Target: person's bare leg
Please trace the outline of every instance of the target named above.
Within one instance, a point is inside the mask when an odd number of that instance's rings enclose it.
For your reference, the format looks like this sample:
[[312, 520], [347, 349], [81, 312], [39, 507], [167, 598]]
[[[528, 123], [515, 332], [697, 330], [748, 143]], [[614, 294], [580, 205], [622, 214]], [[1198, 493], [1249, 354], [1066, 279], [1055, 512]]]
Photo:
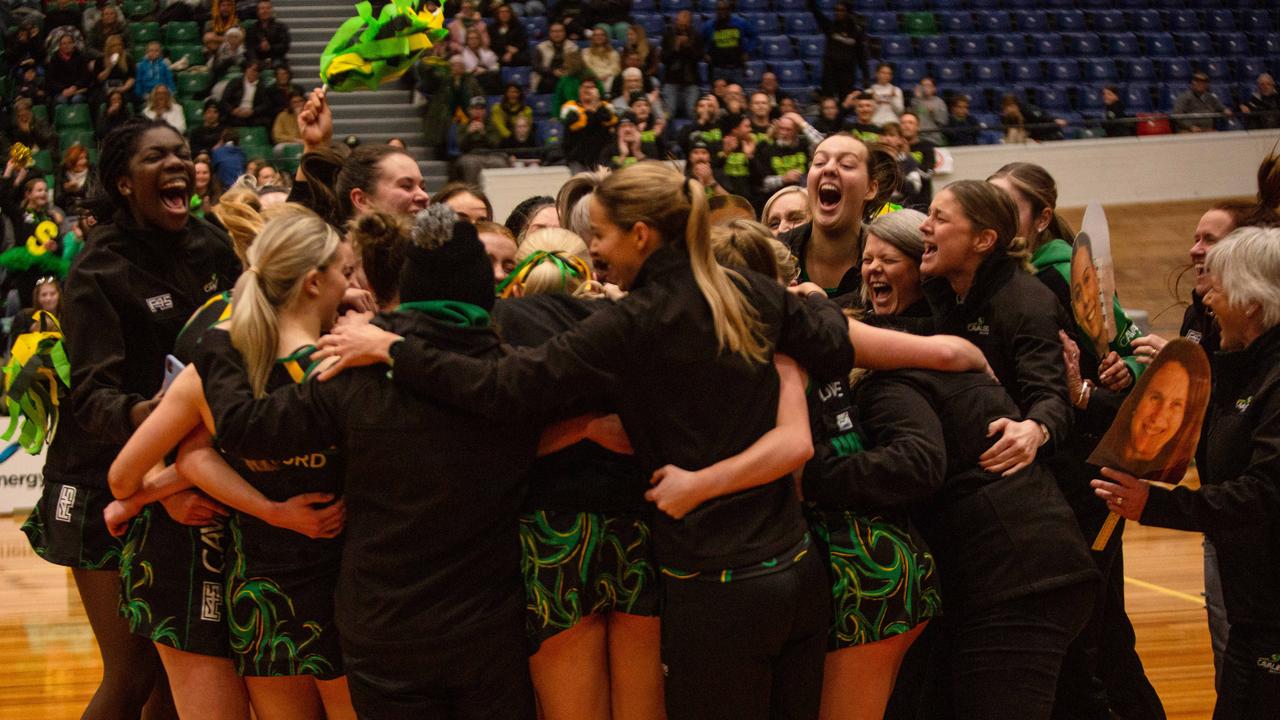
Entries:
[[182, 651], [157, 643], [156, 647], [163, 663], [180, 717], [184, 720], [246, 720], [249, 716], [249, 702], [244, 683], [236, 671], [232, 660]]
[[613, 720], [666, 720], [664, 681], [661, 661], [660, 618], [612, 612], [607, 615], [610, 697]]
[[353, 708], [351, 696], [346, 678], [342, 676], [331, 680], [316, 680], [316, 686], [324, 706], [324, 710], [328, 720], [356, 720], [356, 714]]
[[529, 661], [530, 671], [542, 718], [546, 720], [610, 720], [609, 673], [605, 618], [597, 614], [583, 618], [573, 627], [556, 635], [543, 643]]
[[820, 720], [882, 720], [902, 661], [910, 646], [928, 624], [922, 623], [908, 632], [880, 641], [842, 649], [826, 654]]
[[[120, 576], [117, 570], [94, 570], [72, 569], [72, 575], [92, 630], [97, 641], [103, 665], [103, 678], [82, 715], [87, 720], [140, 716], [158, 684], [165, 681], [159, 658], [150, 640], [130, 633], [127, 621], [119, 615]], [[147, 716], [159, 719], [177, 717], [172, 713], [166, 713], [162, 702], [156, 702], [154, 708], [149, 707]]]
[[255, 718], [262, 720], [325, 720], [325, 710], [314, 678], [306, 675], [294, 676], [265, 677], [249, 676], [244, 678], [244, 684]]

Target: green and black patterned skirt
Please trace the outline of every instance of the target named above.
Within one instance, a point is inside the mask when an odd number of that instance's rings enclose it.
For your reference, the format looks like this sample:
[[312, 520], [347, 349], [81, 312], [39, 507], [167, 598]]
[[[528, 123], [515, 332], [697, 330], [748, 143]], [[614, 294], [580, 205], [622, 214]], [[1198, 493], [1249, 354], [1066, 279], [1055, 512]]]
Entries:
[[103, 511], [114, 499], [110, 492], [102, 489], [59, 483], [45, 483], [40, 500], [22, 527], [35, 553], [50, 563], [83, 570], [118, 570], [124, 542], [110, 535], [103, 517]]
[[522, 548], [521, 562], [526, 591], [526, 628], [533, 653], [545, 641], [591, 614], [612, 611], [649, 616], [658, 615], [660, 594], [658, 590], [648, 523], [639, 516], [548, 511], [521, 514], [519, 530]]
[[903, 526], [878, 515], [863, 516], [850, 512], [810, 510], [806, 513], [818, 546], [826, 553], [832, 585], [833, 617], [827, 649], [835, 650], [874, 642], [904, 633], [938, 614], [941, 606], [935, 563], [932, 555], [917, 544]]

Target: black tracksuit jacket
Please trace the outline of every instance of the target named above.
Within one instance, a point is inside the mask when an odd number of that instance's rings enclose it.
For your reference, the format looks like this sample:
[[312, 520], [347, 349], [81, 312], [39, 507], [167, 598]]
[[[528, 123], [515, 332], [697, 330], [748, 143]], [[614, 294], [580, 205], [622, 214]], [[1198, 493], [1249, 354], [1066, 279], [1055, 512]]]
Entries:
[[[395, 379], [409, 389], [497, 419], [541, 412], [563, 415], [563, 409], [612, 395], [645, 475], [668, 463], [694, 471], [741, 452], [775, 425], [780, 382], [771, 364], [749, 362], [718, 347], [709, 307], [699, 290], [683, 246], [659, 248], [647, 259], [627, 297], [536, 348], [525, 348], [499, 362], [457, 356], [415, 341], [397, 344]], [[662, 514], [655, 515], [654, 536], [658, 562], [682, 571], [712, 572], [748, 566], [777, 556], [801, 543], [806, 529], [791, 479], [783, 477], [767, 484], [707, 502], [679, 521]], [[757, 312], [770, 346], [793, 357], [818, 378], [848, 374], [854, 360], [845, 318], [835, 304], [797, 299], [771, 279], [744, 270], [746, 296]]]
[[90, 233], [86, 247], [77, 258], [67, 278], [61, 322], [72, 373], [70, 412], [63, 411], [45, 466], [46, 482], [106, 488], [107, 470], [134, 430], [129, 413], [133, 406], [154, 396], [162, 386], [165, 356], [173, 352], [177, 336], [192, 314], [210, 297], [232, 288], [241, 268], [228, 236], [207, 221], [191, 216], [185, 233], [175, 234], [137, 226], [125, 213], [117, 213], [112, 223], [96, 226]]
[[1170, 491], [1153, 485], [1140, 519], [1143, 524], [1204, 532], [1216, 546], [1228, 619], [1233, 626], [1248, 624], [1280, 629], [1280, 485], [1280, 328], [1272, 328], [1242, 351], [1217, 353], [1213, 360], [1213, 389], [1201, 441], [1200, 488], [1197, 492], [1181, 485]]

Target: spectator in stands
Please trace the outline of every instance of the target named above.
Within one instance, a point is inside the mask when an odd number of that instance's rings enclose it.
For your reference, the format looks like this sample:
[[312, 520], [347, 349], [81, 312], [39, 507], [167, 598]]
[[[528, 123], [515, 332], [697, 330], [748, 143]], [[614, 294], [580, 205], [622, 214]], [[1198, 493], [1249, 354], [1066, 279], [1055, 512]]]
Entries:
[[223, 130], [220, 136], [219, 141], [211, 151], [211, 167], [223, 187], [230, 187], [246, 171], [247, 159], [243, 150], [238, 146], [239, 140], [239, 133], [234, 127], [228, 127]]
[[650, 104], [651, 111], [658, 116], [665, 116], [665, 110], [662, 105], [660, 93], [655, 89], [646, 86], [646, 79], [641, 69], [637, 67], [628, 67], [623, 70], [616, 85], [617, 89], [614, 93], [614, 106], [619, 113], [629, 111], [632, 99], [637, 95], [646, 97]]
[[525, 101], [523, 90], [518, 84], [510, 83], [505, 88], [502, 100], [491, 107], [489, 115], [489, 123], [499, 141], [504, 140], [511, 136], [513, 123], [515, 119], [522, 117], [532, 121], [533, 117], [533, 110]]
[[776, 109], [780, 106], [783, 100], [789, 98], [789, 95], [780, 89], [779, 82], [776, 73], [769, 71], [765, 71], [761, 76], [758, 91], [766, 94], [769, 98], [771, 107]]
[[467, 73], [461, 57], [454, 55], [450, 60], [446, 71], [435, 70], [434, 66], [424, 63], [419, 65], [428, 71], [425, 90], [431, 94], [424, 122], [424, 139], [429, 147], [443, 149], [448, 129], [453, 122], [465, 117], [472, 98], [484, 94], [477, 80]]
[[778, 118], [774, 123], [775, 127], [772, 142], [758, 145], [756, 160], [759, 165], [760, 186], [757, 190], [757, 198], [767, 198], [782, 187], [800, 185], [805, 182], [811, 151], [810, 138], [800, 130], [808, 124], [799, 115], [789, 114]]
[[211, 68], [213, 78], [215, 82], [222, 80], [232, 69], [241, 67], [247, 56], [244, 40], [245, 35], [242, 29], [237, 26], [231, 28], [222, 36], [223, 40], [215, 56], [214, 62]]
[[1007, 144], [1019, 144], [1026, 143], [1030, 138], [1025, 126], [1026, 120], [1020, 103], [1015, 95], [1007, 94], [1002, 97], [1001, 112], [1001, 120], [1004, 131], [1003, 142]]
[[582, 82], [579, 87], [577, 100], [568, 102], [562, 106], [559, 115], [564, 127], [564, 138], [563, 142], [566, 162], [574, 173], [594, 168], [604, 148], [609, 145], [617, 118], [611, 105], [602, 102], [598, 85], [594, 82]]
[[1277, 91], [1275, 79], [1269, 74], [1263, 73], [1257, 79], [1257, 88], [1245, 103], [1240, 106], [1240, 111], [1245, 114], [1244, 121], [1246, 128], [1255, 129], [1280, 128], [1280, 95]]
[[748, 116], [751, 123], [753, 135], [758, 142], [769, 143], [772, 139], [774, 124], [774, 113], [767, 94], [758, 91], [751, 94], [748, 105]]
[[713, 77], [723, 78], [730, 83], [741, 83], [744, 77], [745, 64], [749, 54], [754, 51], [756, 42], [754, 32], [745, 20], [733, 14], [733, 6], [730, 0], [718, 0], [715, 17], [703, 26], [703, 39], [706, 46], [710, 71]]
[[277, 169], [268, 162], [264, 162], [255, 169], [253, 177], [258, 188], [263, 188], [271, 186], [276, 186], [282, 184], [281, 175]]
[[496, 92], [500, 82], [500, 64], [496, 54], [483, 44], [487, 34], [483, 34], [474, 28], [468, 31], [464, 47], [459, 54], [462, 59], [468, 74], [472, 75], [486, 92]]
[[162, 84], [168, 86], [171, 91], [176, 89], [173, 75], [166, 60], [162, 57], [162, 45], [157, 41], [152, 41], [147, 44], [145, 57], [136, 64], [136, 77], [133, 91], [136, 98], [141, 101], [145, 101], [150, 95], [155, 86]]
[[778, 102], [778, 111], [780, 114], [795, 113], [799, 113], [801, 109], [797, 101], [789, 96], [782, 96]]
[[16, 35], [11, 41], [6, 38], [6, 42], [11, 44], [5, 47], [5, 57], [8, 64], [12, 67], [17, 67], [24, 59], [34, 59], [38, 65], [43, 65], [46, 58], [46, 53], [42, 42], [39, 23], [33, 20], [27, 20], [20, 25]]
[[60, 206], [69, 209], [79, 204], [87, 196], [91, 177], [87, 149], [78, 143], [68, 148], [63, 154], [61, 170], [57, 179], [57, 187], [56, 198]]
[[271, 128], [271, 136], [273, 143], [278, 145], [284, 143], [301, 143], [302, 141], [297, 115], [305, 105], [305, 100], [302, 93], [294, 92], [289, 94], [287, 107], [276, 115]]
[[747, 111], [747, 104], [745, 95], [742, 86], [737, 83], [728, 83], [725, 88], [722, 103], [724, 112], [729, 113], [745, 114]]
[[1017, 143], [1032, 140], [1038, 142], [1063, 140], [1062, 128], [1067, 124], [1065, 120], [1054, 118], [1030, 102], [1021, 99], [1015, 94], [1009, 93], [1002, 96], [1001, 107], [1002, 122], [1006, 130], [1005, 143]]
[[569, 39], [576, 41], [583, 37], [587, 26], [583, 22], [583, 15], [586, 2], [582, 0], [557, 0], [551, 8], [549, 16], [553, 22], [562, 24]]
[[538, 93], [550, 93], [554, 91], [558, 82], [565, 74], [565, 63], [567, 56], [580, 54], [578, 46], [567, 38], [565, 26], [561, 23], [556, 22], [549, 25], [547, 39], [536, 45], [535, 72], [535, 80], [534, 85]]
[[209, 152], [220, 142], [223, 131], [225, 127], [222, 121], [220, 108], [216, 100], [210, 99], [205, 101], [201, 126], [191, 129], [189, 137], [192, 153]]
[[495, 17], [488, 27], [488, 33], [491, 43], [490, 47], [499, 57], [501, 65], [509, 67], [530, 65], [527, 30], [519, 20], [510, 5], [503, 3], [497, 7]]
[[719, 184], [730, 194], [746, 198], [753, 206], [757, 204], [757, 189], [761, 183], [761, 174], [754, 160], [759, 147], [751, 131], [750, 121], [747, 116], [737, 113], [726, 113], [721, 120], [722, 139], [720, 152], [713, 157], [713, 167], [716, 171]]
[[52, 5], [46, 12], [44, 23], [47, 33], [56, 28], [68, 26], [79, 30], [83, 23], [83, 16], [81, 8], [77, 0], [58, 0], [56, 5]]
[[207, 209], [216, 204], [222, 192], [222, 187], [218, 178], [213, 172], [209, 161], [202, 159], [197, 159], [194, 163], [195, 178], [194, 195], [200, 199], [202, 207]]
[[305, 96], [305, 91], [301, 86], [293, 81], [292, 70], [286, 62], [280, 60], [273, 69], [275, 83], [270, 89], [273, 112], [278, 113], [288, 109], [290, 97], [294, 94]]
[[606, 145], [598, 162], [600, 166], [618, 170], [646, 159], [658, 159], [648, 156], [644, 151], [642, 137], [634, 115], [628, 111], [619, 115], [616, 130], [616, 142], [612, 145]]
[[500, 142], [499, 146], [507, 155], [513, 159], [515, 165], [535, 165], [540, 164], [545, 155], [544, 149], [537, 146], [537, 142], [534, 136], [534, 125], [531, 119], [523, 116], [517, 116], [511, 124], [511, 134]]
[[[638, 57], [640, 63], [636, 66], [641, 68], [647, 77], [656, 77], [660, 60], [661, 51], [651, 46], [647, 32], [642, 25], [631, 23], [627, 29], [624, 47], [624, 55], [628, 53], [635, 53]], [[624, 59], [624, 68], [627, 66]]]
[[923, 77], [914, 89], [910, 110], [918, 120], [921, 136], [936, 145], [944, 142], [941, 129], [946, 126], [948, 119], [948, 111], [946, 102], [938, 96], [935, 81], [930, 77]]
[[497, 152], [502, 139], [488, 116], [486, 98], [478, 96], [472, 99], [469, 107], [466, 122], [458, 124], [456, 128], [458, 147], [461, 153], [453, 165], [455, 177], [470, 185], [478, 185], [481, 171], [486, 168], [509, 167], [509, 161], [504, 153]]
[[814, 16], [826, 38], [823, 61], [821, 90], [823, 94], [833, 97], [842, 97], [852, 89], [867, 87], [871, 80], [867, 72], [869, 54], [865, 20], [854, 11], [850, 2], [842, 0], [835, 5], [832, 16], [828, 18], [815, 0], [806, 0], [809, 10]]
[[719, 152], [723, 134], [719, 124], [719, 103], [713, 94], [702, 95], [695, 107], [695, 119], [681, 140], [681, 144], [687, 154], [694, 144], [700, 142], [706, 145], [712, 156]]
[[235, 28], [242, 30], [237, 13], [236, 0], [212, 0], [214, 10], [207, 28], [220, 36], [225, 36], [230, 29]]
[[630, 92], [641, 91], [651, 94], [651, 100], [656, 106], [661, 107], [660, 83], [656, 76], [651, 75], [644, 67], [640, 54], [634, 50], [625, 50], [620, 53], [621, 59], [621, 70], [614, 78], [612, 83], [608, 86], [609, 96], [616, 99], [621, 95], [625, 97], [630, 94], [623, 90], [623, 73], [627, 70], [633, 68], [640, 71], [639, 84]]
[[695, 140], [687, 150], [687, 161], [685, 165], [685, 176], [697, 180], [704, 186], [708, 198], [718, 195], [724, 195], [728, 194], [720, 185], [713, 167], [713, 156], [710, 147], [701, 140]]
[[704, 55], [702, 37], [692, 26], [692, 13], [686, 9], [676, 13], [674, 20], [664, 33], [662, 40], [661, 57], [664, 68], [662, 79], [662, 91], [666, 108], [672, 117], [687, 118], [692, 116], [700, 94], [698, 66]]
[[607, 30], [601, 25], [593, 28], [589, 47], [581, 53], [584, 65], [605, 88], [611, 87], [614, 78], [621, 72], [621, 61], [619, 53], [612, 46]]
[[1118, 87], [1114, 85], [1108, 85], [1103, 88], [1103, 98], [1104, 102], [1102, 127], [1107, 137], [1119, 137], [1136, 135], [1136, 127], [1134, 123], [1126, 121], [1131, 117], [1125, 107]]
[[875, 102], [875, 109], [871, 122], [878, 125], [883, 125], [889, 122], [896, 122], [899, 116], [905, 111], [904, 98], [901, 89], [892, 84], [894, 73], [892, 66], [888, 63], [880, 63], [876, 70], [876, 83], [869, 87], [867, 91]]
[[842, 131], [844, 126], [844, 117], [840, 105], [834, 97], [826, 96], [820, 99], [819, 108], [819, 113], [813, 125], [817, 131], [825, 137]]
[[[915, 158], [910, 152], [899, 122], [889, 122], [882, 127], [881, 143], [891, 150], [898, 163], [898, 174], [899, 181], [889, 196], [889, 201], [905, 208], [919, 209], [922, 205], [925, 178]], [[927, 208], [929, 203], [923, 201], [923, 206]]]
[[881, 126], [873, 121], [876, 110], [876, 101], [869, 96], [862, 96], [855, 101], [855, 113], [853, 117], [846, 120], [845, 129], [855, 137], [866, 143], [878, 141], [882, 131]]
[[[1215, 120], [1217, 116], [1230, 116], [1230, 111], [1209, 88], [1209, 78], [1206, 73], [1198, 71], [1193, 74], [1190, 87], [1175, 99], [1173, 110], [1175, 128], [1180, 132], [1203, 132], [1215, 130]], [[1179, 117], [1177, 116], [1198, 115], [1203, 117]]]
[[16, 73], [16, 81], [11, 95], [12, 99], [25, 98], [42, 105], [47, 103], [48, 95], [45, 86], [44, 78], [39, 74], [39, 66], [33, 58], [23, 60]]
[[116, 90], [126, 93], [130, 93], [136, 81], [135, 78], [137, 70], [125, 46], [121, 35], [114, 34], [107, 36], [102, 48], [102, 57], [96, 61], [99, 69], [96, 74], [98, 103], [111, 91]]
[[922, 178], [922, 185], [918, 193], [919, 203], [908, 206], [926, 210], [932, 200], [933, 190], [932, 181], [936, 163], [936, 144], [930, 139], [924, 137], [921, 131], [921, 121], [914, 112], [905, 112], [899, 120], [902, 138], [908, 151], [920, 170]]
[[443, 186], [432, 200], [433, 202], [448, 205], [463, 220], [474, 223], [493, 220], [493, 214], [492, 203], [479, 187], [472, 184], [457, 182], [450, 182]]
[[476, 0], [463, 0], [460, 8], [452, 20], [448, 23], [449, 37], [449, 53], [459, 53], [465, 47], [468, 33], [474, 29], [482, 34], [482, 46], [488, 48], [490, 45], [487, 27], [481, 15]]
[[254, 59], [247, 59], [243, 66], [243, 76], [228, 83], [221, 96], [221, 111], [228, 124], [234, 126], [254, 126], [267, 127], [274, 118], [273, 105], [270, 94], [260, 79], [261, 61]]
[[647, 157], [654, 158], [665, 158], [667, 154], [665, 133], [666, 127], [665, 119], [654, 115], [651, 104], [647, 96], [640, 94], [635, 94], [632, 99], [630, 110], [636, 120], [637, 127], [641, 134], [642, 149]]
[[89, 60], [76, 46], [73, 36], [68, 33], [59, 38], [57, 51], [51, 54], [45, 70], [45, 80], [47, 92], [55, 104], [84, 103], [89, 100], [89, 90], [93, 85], [94, 79]]
[[99, 140], [105, 138], [108, 133], [131, 118], [133, 113], [130, 105], [126, 100], [126, 96], [123, 90], [118, 89], [108, 92], [102, 108], [97, 119], [96, 128], [96, 134]]
[[978, 121], [970, 115], [970, 100], [968, 96], [961, 94], [957, 94], [952, 99], [950, 109], [950, 116], [943, 132], [948, 145], [953, 146], [974, 145], [978, 144], [978, 137], [982, 127]]
[[562, 106], [567, 102], [578, 99], [579, 87], [584, 84], [596, 85], [600, 95], [604, 94], [604, 89], [593, 74], [585, 66], [580, 53], [567, 57], [563, 74], [556, 84], [553, 95], [553, 109], [558, 115]]
[[274, 11], [271, 0], [258, 0], [256, 8], [257, 22], [246, 31], [245, 43], [249, 54], [267, 64], [273, 61], [286, 59], [289, 51], [291, 42], [289, 29], [275, 18]]
[[148, 97], [147, 103], [142, 112], [146, 117], [165, 121], [181, 134], [185, 135], [187, 128], [184, 111], [181, 105], [174, 102], [172, 94], [167, 85], [156, 85]]
[[547, 15], [547, 9], [545, 4], [539, 0], [525, 0], [521, 2], [511, 2], [509, 5], [517, 17], [538, 17]]
[[108, 38], [113, 35], [128, 37], [128, 26], [115, 5], [108, 4], [102, 8], [99, 22], [86, 32], [86, 47], [107, 55], [103, 49]]
[[603, 27], [612, 40], [625, 41], [630, 22], [631, 0], [591, 0], [583, 5], [582, 22], [584, 27], [593, 28]]

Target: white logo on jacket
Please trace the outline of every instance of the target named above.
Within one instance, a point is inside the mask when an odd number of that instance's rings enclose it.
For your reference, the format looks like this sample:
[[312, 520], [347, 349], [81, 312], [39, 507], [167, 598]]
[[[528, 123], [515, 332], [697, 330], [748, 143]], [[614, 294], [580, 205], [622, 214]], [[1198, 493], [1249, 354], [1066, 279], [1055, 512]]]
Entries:
[[55, 512], [55, 520], [68, 523], [72, 522], [72, 512], [75, 502], [77, 490], [75, 486], [67, 485], [62, 485], [60, 490]]
[[170, 293], [164, 294], [152, 297], [146, 299], [146, 303], [149, 309], [152, 313], [156, 313], [174, 309], [174, 303]]

